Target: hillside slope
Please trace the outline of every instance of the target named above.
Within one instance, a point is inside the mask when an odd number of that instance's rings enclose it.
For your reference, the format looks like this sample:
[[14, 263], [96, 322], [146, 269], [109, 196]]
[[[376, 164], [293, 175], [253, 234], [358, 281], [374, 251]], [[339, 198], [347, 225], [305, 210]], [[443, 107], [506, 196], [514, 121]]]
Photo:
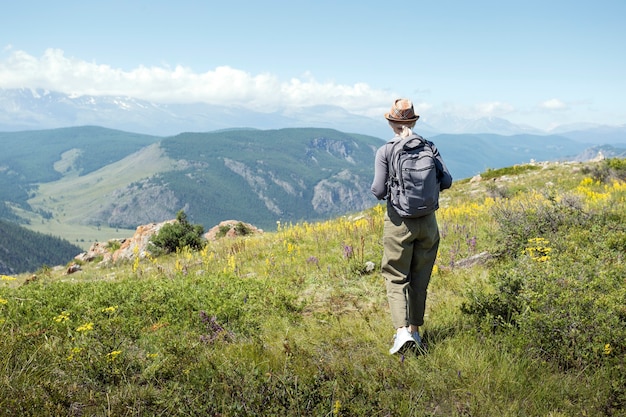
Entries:
[[35, 271], [45, 265], [50, 266], [64, 265], [83, 250], [65, 240], [35, 232], [6, 221], [0, 220], [0, 274], [5, 275], [16, 274]]
[[[0, 141], [4, 151], [0, 157], [0, 218], [27, 224], [31, 229], [56, 236], [61, 236], [86, 248], [94, 241], [124, 236], [138, 225], [172, 219], [178, 210], [185, 210], [193, 222], [200, 223], [207, 229], [225, 220], [238, 219], [268, 230], [275, 228], [277, 222], [315, 221], [369, 207], [376, 203], [369, 190], [373, 173], [374, 153], [383, 141], [377, 137], [345, 133], [333, 129], [297, 128], [272, 130], [234, 129], [201, 133], [186, 133], [163, 138], [87, 126], [43, 131], [0, 133]], [[512, 136], [478, 134], [474, 135], [441, 135], [430, 138], [439, 148], [455, 180], [470, 177], [482, 171], [537, 160], [571, 160], [582, 154], [592, 159], [597, 151], [585, 151], [587, 145], [561, 136], [516, 135]]]
[[0, 404], [5, 415], [57, 415], [279, 416], [622, 416], [626, 407], [626, 286], [626, 211], [626, 159], [586, 163], [536, 163], [487, 171], [479, 179], [461, 180], [444, 192], [437, 218], [442, 239], [428, 290], [425, 321], [420, 328], [424, 349], [389, 356], [394, 331], [380, 268], [385, 205], [323, 221], [282, 225], [276, 231], [209, 241], [201, 251], [184, 249], [164, 256], [136, 257], [130, 262], [87, 262], [74, 274], [53, 270], [33, 276], [0, 277]]
[[[327, 129], [286, 129], [272, 131], [239, 130], [202, 133], [187, 133], [164, 139], [103, 167], [81, 175], [66, 175], [53, 181], [40, 183], [28, 201], [28, 206], [35, 215], [26, 216], [34, 229], [60, 232], [54, 223], [93, 228], [130, 229], [142, 224], [174, 218], [178, 210], [185, 209], [192, 220], [209, 228], [224, 220], [235, 218], [266, 228], [275, 227], [276, 221], [314, 220], [371, 206], [376, 202], [369, 191], [374, 154], [381, 141], [377, 138], [349, 134]], [[47, 218], [40, 220], [36, 213], [47, 213]]]
[[39, 184], [56, 181], [66, 176], [86, 175], [117, 161], [142, 148], [158, 141], [159, 137], [131, 133], [91, 126], [76, 128], [64, 128], [48, 130], [13, 132], [0, 132], [0, 144], [2, 148], [0, 156], [0, 213], [7, 212], [6, 201], [29, 211], [27, 200]]

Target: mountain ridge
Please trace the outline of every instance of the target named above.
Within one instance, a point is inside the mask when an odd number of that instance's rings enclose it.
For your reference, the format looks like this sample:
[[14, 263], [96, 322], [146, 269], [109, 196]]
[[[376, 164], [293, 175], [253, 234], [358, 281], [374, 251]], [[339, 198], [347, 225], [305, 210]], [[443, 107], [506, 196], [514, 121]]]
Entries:
[[[326, 105], [305, 106], [298, 108], [290, 108], [269, 112], [254, 111], [240, 106], [223, 106], [204, 103], [157, 103], [126, 96], [79, 96], [41, 89], [18, 88], [14, 89], [0, 88], [0, 131], [34, 130], [95, 125], [120, 130], [164, 137], [186, 132], [212, 131], [247, 126], [263, 130], [290, 127], [307, 128], [311, 127], [330, 128], [342, 131], [369, 135], [385, 139], [391, 138], [386, 121], [382, 116], [374, 118], [356, 114], [338, 106]], [[580, 136], [601, 136], [602, 130], [613, 129], [616, 143], [626, 143], [626, 125], [608, 126], [589, 123], [559, 126], [547, 131], [526, 125], [516, 124], [499, 117], [464, 118], [449, 114], [425, 114], [419, 121], [416, 129], [422, 136], [431, 137], [440, 134], [470, 134], [493, 133], [502, 135], [531, 134], [545, 135], [573, 133], [571, 137], [580, 140]]]
[[[0, 218], [27, 224], [30, 229], [61, 237], [84, 247], [95, 241], [124, 236], [138, 225], [172, 219], [181, 208], [187, 212], [191, 221], [202, 224], [207, 229], [224, 220], [235, 218], [265, 229], [274, 229], [277, 221], [290, 222], [321, 220], [370, 207], [377, 203], [370, 192], [375, 150], [385, 142], [376, 137], [320, 128], [290, 128], [263, 130], [254, 128], [226, 129], [210, 132], [189, 132], [167, 137], [137, 134], [95, 126], [85, 126], [36, 131], [0, 132], [0, 141], [5, 151], [0, 157]], [[598, 155], [594, 148], [563, 136], [476, 134], [472, 135], [442, 134], [432, 138], [442, 154], [455, 180], [471, 177], [483, 171], [532, 161], [575, 160], [584, 154], [587, 160]], [[605, 156], [620, 155], [624, 150], [606, 148]]]
[[[0, 158], [0, 218], [25, 225], [31, 230], [51, 236], [58, 236], [85, 250], [94, 242], [128, 237], [137, 226], [173, 219], [179, 210], [184, 210], [192, 222], [201, 224], [206, 230], [227, 219], [237, 219], [268, 230], [274, 229], [278, 221], [283, 223], [322, 220], [366, 209], [378, 203], [370, 193], [375, 150], [385, 142], [378, 138], [326, 129], [285, 128], [276, 130], [228, 129], [212, 132], [190, 132], [168, 137], [145, 136], [94, 126], [31, 132], [0, 133], [0, 140], [6, 152]], [[456, 181], [493, 169], [536, 161], [569, 161], [594, 159], [600, 150], [606, 156], [626, 156], [626, 150], [611, 146], [591, 147], [562, 136], [476, 134], [472, 135], [442, 134], [433, 138]]]

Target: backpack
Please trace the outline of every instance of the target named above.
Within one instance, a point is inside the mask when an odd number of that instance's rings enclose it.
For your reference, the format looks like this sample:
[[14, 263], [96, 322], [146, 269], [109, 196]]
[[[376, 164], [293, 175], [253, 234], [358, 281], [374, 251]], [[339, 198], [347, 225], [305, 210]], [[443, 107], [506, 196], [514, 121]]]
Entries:
[[431, 143], [419, 136], [414, 134], [393, 144], [390, 151], [389, 164], [389, 176], [387, 184], [389, 200], [400, 217], [411, 218], [421, 217], [431, 213], [438, 209], [440, 187], [436, 159]]

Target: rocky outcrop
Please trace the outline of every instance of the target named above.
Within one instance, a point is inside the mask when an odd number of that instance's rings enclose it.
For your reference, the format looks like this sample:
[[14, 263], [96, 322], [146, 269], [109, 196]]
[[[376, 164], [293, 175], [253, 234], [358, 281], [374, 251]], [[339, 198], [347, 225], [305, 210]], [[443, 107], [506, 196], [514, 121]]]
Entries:
[[456, 268], [469, 268], [476, 265], [480, 265], [484, 264], [489, 260], [493, 258], [493, 255], [486, 251], [479, 253], [464, 259], [454, 262], [453, 266]]
[[[151, 223], [137, 227], [133, 236], [125, 239], [114, 239], [107, 242], [96, 242], [92, 244], [89, 250], [76, 256], [74, 259], [80, 262], [91, 262], [97, 259], [102, 259], [102, 263], [108, 263], [147, 257], [149, 253], [150, 238], [159, 232], [164, 225], [174, 223], [178, 220], [173, 219], [158, 223]], [[263, 230], [258, 228], [251, 224], [235, 220], [228, 220], [220, 223], [209, 230], [203, 237], [210, 241], [214, 241], [222, 237], [233, 237], [263, 233]]]
[[112, 261], [116, 262], [120, 260], [128, 260], [133, 259], [138, 256], [140, 258], [145, 258], [149, 252], [148, 248], [151, 237], [158, 233], [163, 226], [167, 224], [175, 223], [177, 220], [170, 220], [162, 222], [144, 225], [137, 227], [135, 234], [130, 239], [126, 239], [116, 251], [112, 255]]
[[115, 190], [112, 194], [109, 203], [93, 214], [87, 223], [94, 224], [106, 224], [113, 227], [129, 228], [152, 221], [162, 221], [173, 218], [178, 210], [188, 210], [187, 205], [181, 207], [180, 202], [173, 191], [156, 180], [146, 179], [129, 185], [122, 189]]
[[133, 260], [135, 257], [144, 258], [149, 254], [148, 248], [151, 237], [158, 233], [164, 225], [176, 222], [176, 220], [168, 220], [163, 222], [146, 224], [138, 227], [132, 237], [127, 239], [111, 240], [105, 243], [95, 242], [88, 251], [77, 255], [74, 259], [84, 262], [90, 262], [102, 256], [102, 262], [105, 263], [115, 262], [123, 260]]
[[[236, 174], [241, 176], [247, 183], [250, 188], [265, 205], [269, 211], [277, 215], [282, 215], [282, 210], [274, 199], [268, 195], [268, 183], [263, 175], [269, 175], [278, 186], [277, 178], [272, 176], [272, 173], [266, 173], [262, 171], [256, 172], [251, 168], [240, 162], [228, 158], [224, 158], [224, 163], [226, 167]], [[289, 190], [285, 183], [281, 183], [280, 186], [289, 193], [293, 195], [293, 189]]]
[[226, 220], [211, 228], [208, 232], [204, 234], [204, 238], [210, 241], [214, 241], [222, 237], [233, 237], [257, 234], [262, 234], [263, 230], [256, 227], [248, 223], [235, 220]]
[[326, 179], [322, 180], [315, 185], [311, 204], [316, 213], [327, 216], [335, 214], [336, 215], [350, 211], [364, 210], [366, 208], [371, 206], [371, 193], [368, 183], [348, 170], [344, 170]]
[[351, 156], [352, 151], [350, 147], [357, 146], [354, 141], [340, 140], [323, 137], [319, 137], [311, 140], [309, 144], [310, 149], [324, 150], [327, 152], [345, 160], [352, 164], [356, 163]]
[[91, 262], [100, 257], [104, 258], [110, 258], [112, 254], [111, 247], [115, 247], [122, 244], [126, 239], [116, 239], [106, 242], [97, 242], [93, 243], [87, 252], [81, 253], [73, 258], [81, 262]]

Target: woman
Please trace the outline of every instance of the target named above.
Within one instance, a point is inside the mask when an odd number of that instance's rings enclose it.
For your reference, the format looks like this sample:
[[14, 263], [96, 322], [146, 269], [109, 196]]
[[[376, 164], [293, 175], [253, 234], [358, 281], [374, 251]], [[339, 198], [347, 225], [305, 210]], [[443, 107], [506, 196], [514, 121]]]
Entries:
[[423, 326], [427, 291], [439, 244], [439, 232], [435, 212], [438, 200], [431, 211], [418, 217], [402, 217], [398, 212], [406, 216], [403, 211], [396, 207], [389, 197], [390, 179], [390, 171], [395, 148], [402, 146], [409, 142], [420, 144], [419, 140], [432, 151], [436, 168], [439, 189], [434, 194], [438, 197], [438, 192], [451, 187], [452, 178], [435, 145], [412, 132], [419, 115], [415, 114], [412, 102], [407, 99], [398, 99], [393, 104], [390, 111], [384, 115], [395, 135], [393, 139], [378, 149], [375, 158], [375, 172], [371, 191], [380, 200], [387, 199], [387, 208], [384, 219], [383, 245], [384, 250], [381, 268], [385, 281], [392, 322], [396, 330], [393, 346], [389, 351], [391, 355], [414, 346], [422, 347], [419, 327]]

